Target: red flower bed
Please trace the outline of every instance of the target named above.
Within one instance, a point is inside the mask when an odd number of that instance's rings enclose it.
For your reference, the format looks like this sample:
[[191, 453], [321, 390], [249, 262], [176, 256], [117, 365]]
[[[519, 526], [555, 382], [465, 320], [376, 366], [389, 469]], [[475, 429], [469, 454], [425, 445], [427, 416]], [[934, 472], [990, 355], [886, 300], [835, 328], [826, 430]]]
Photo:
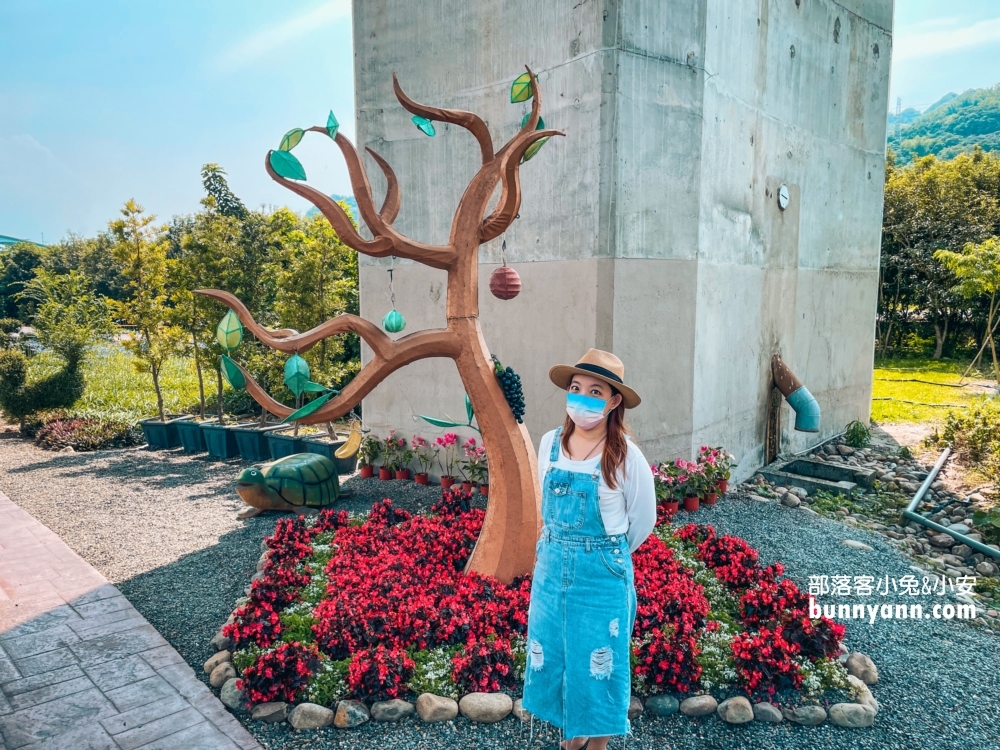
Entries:
[[[515, 639], [522, 644], [526, 634], [531, 578], [522, 576], [507, 586], [494, 578], [462, 571], [481, 530], [485, 511], [470, 507], [470, 493], [448, 488], [428, 515], [413, 515], [385, 500], [374, 505], [366, 521], [352, 523], [345, 511], [324, 510], [311, 525], [301, 517], [282, 519], [266, 542], [270, 552], [260, 578], [253, 582], [247, 602], [236, 610], [233, 622], [224, 628], [236, 651], [256, 647], [264, 651], [242, 674], [249, 702], [300, 700], [321, 659], [349, 660], [344, 678], [352, 696], [371, 701], [403, 696], [414, 676], [416, 654], [448, 649], [445, 673], [462, 692], [517, 690]], [[834, 656], [844, 629], [826, 619], [809, 620], [806, 598], [790, 580], [777, 580], [783, 571], [780, 563], [762, 568], [755, 550], [738, 537], [717, 535], [711, 526], [689, 524], [674, 533], [737, 599], [741, 632], [732, 637], [732, 659], [744, 690], [768, 692], [802, 684], [798, 659]], [[638, 612], [633, 632], [634, 673], [647, 691], [689, 693], [702, 690], [699, 639], [720, 626], [709, 619], [711, 610], [702, 585], [659, 537], [652, 534], [633, 555]]]

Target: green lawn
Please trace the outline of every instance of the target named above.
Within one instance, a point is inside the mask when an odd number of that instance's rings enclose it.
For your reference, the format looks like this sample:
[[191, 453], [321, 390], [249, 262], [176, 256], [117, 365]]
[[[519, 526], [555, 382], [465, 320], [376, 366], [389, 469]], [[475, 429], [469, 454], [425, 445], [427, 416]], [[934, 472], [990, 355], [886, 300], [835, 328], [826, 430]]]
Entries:
[[[72, 410], [77, 413], [132, 421], [157, 415], [156, 397], [149, 372], [139, 372], [134, 365], [136, 358], [119, 345], [102, 344], [91, 348], [84, 365], [86, 387], [84, 395]], [[166, 411], [176, 413], [197, 404], [199, 396], [196, 370], [192, 359], [180, 358], [168, 362], [160, 379]], [[42, 352], [31, 359], [29, 377], [34, 379], [56, 371], [62, 366], [60, 359], [52, 353]], [[214, 380], [205, 384], [209, 393], [214, 388]]]
[[[957, 384], [968, 365], [968, 361], [950, 361], [907, 358], [878, 360], [875, 364], [873, 392], [872, 419], [878, 422], [937, 422], [943, 420], [949, 405], [966, 406], [983, 397], [985, 389], [947, 387], [947, 384]], [[964, 382], [984, 384], [991, 381], [985, 373], [973, 371]]]

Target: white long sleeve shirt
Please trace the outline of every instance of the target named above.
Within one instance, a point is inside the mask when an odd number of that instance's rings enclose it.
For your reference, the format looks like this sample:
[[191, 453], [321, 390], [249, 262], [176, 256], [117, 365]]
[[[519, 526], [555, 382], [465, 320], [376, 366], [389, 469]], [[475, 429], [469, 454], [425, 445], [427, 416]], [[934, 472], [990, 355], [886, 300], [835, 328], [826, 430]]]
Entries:
[[[624, 474], [619, 469], [617, 487], [614, 491], [607, 486], [602, 472], [599, 478], [598, 492], [600, 509], [605, 528], [609, 535], [626, 534], [630, 552], [634, 552], [645, 540], [655, 527], [656, 517], [656, 501], [653, 477], [649, 464], [640, 449], [627, 437], [627, 455], [623, 466]], [[575, 472], [593, 473], [601, 457], [600, 451], [592, 458], [582, 461], [569, 460], [560, 446], [555, 467]], [[539, 481], [544, 491], [544, 478], [549, 468], [552, 443], [556, 430], [551, 430], [542, 437], [539, 445], [538, 460]]]

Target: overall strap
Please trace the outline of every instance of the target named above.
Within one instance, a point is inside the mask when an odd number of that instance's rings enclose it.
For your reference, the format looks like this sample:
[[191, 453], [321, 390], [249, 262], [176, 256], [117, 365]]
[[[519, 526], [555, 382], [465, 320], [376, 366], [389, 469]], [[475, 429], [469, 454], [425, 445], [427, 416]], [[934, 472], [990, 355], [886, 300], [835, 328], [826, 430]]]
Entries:
[[560, 443], [559, 444], [562, 426], [559, 426], [554, 435], [550, 452], [549, 462], [554, 465], [558, 459]]

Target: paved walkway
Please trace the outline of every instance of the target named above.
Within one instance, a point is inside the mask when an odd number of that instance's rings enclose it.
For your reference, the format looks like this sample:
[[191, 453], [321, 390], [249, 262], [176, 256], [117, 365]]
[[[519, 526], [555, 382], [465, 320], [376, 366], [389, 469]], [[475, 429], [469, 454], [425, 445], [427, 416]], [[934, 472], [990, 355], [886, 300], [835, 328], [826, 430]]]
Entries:
[[0, 750], [260, 750], [260, 746], [177, 653], [108, 581], [62, 542], [60, 538], [0, 493]]

